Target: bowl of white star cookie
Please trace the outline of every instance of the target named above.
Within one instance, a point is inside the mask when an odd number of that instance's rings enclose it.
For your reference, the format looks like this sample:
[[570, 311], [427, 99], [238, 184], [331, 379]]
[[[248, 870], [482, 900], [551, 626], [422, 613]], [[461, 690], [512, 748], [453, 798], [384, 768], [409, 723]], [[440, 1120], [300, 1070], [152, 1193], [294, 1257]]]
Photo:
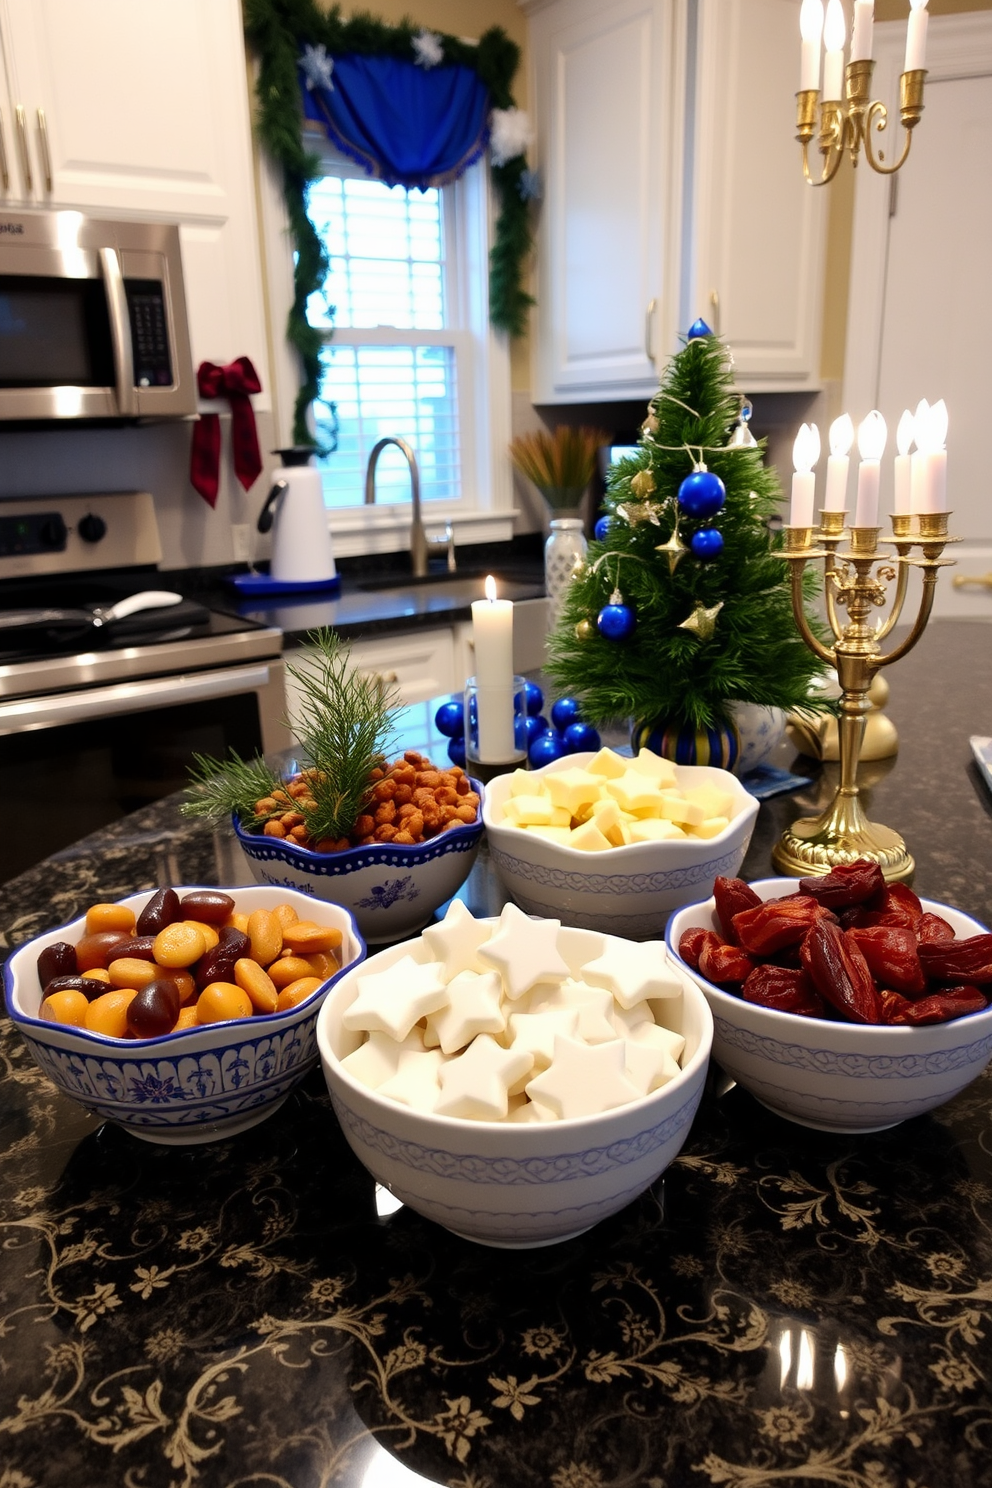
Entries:
[[477, 919], [456, 899], [442, 921], [345, 973], [329, 994], [318, 1017], [317, 1039], [324, 1075], [338, 1120], [353, 1152], [376, 1180], [406, 1206], [467, 1240], [501, 1248], [530, 1248], [569, 1240], [625, 1207], [654, 1183], [680, 1152], [700, 1101], [712, 1041], [713, 1019], [703, 993], [661, 942], [636, 942], [529, 916], [507, 903], [498, 919]]
[[595, 753], [570, 754], [536, 771], [517, 770], [497, 777], [488, 784], [482, 809], [490, 855], [504, 887], [519, 906], [533, 915], [558, 917], [567, 925], [640, 939], [663, 936], [668, 917], [676, 909], [710, 896], [716, 876], [737, 876], [751, 838], [760, 804], [732, 773], [713, 767], [676, 765], [643, 748], [634, 759], [605, 748]]

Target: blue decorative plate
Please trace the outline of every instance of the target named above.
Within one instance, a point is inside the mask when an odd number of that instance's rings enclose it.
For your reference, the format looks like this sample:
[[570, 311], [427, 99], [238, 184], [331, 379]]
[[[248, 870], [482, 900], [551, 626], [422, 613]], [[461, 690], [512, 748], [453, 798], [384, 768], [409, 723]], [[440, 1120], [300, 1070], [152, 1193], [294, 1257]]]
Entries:
[[270, 575], [255, 573], [229, 575], [226, 581], [243, 596], [264, 596], [289, 593], [322, 593], [333, 594], [339, 592], [341, 584], [340, 577], [310, 581], [300, 581], [296, 582], [275, 579]]

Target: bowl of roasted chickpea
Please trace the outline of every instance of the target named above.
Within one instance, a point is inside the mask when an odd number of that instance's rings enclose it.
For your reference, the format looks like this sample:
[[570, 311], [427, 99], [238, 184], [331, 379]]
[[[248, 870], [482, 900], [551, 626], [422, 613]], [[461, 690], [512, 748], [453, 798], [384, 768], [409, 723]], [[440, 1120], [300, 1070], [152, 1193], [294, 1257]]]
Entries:
[[410, 751], [372, 772], [369, 801], [346, 838], [313, 842], [306, 837], [303, 815], [293, 809], [298, 792], [306, 789], [306, 771], [284, 782], [286, 812], [266, 823], [265, 833], [249, 833], [235, 815], [232, 825], [253, 875], [258, 883], [295, 889], [315, 899], [332, 902], [350, 911], [365, 942], [379, 945], [417, 934], [462, 885], [474, 864], [483, 831], [481, 785], [455, 766], [442, 769], [415, 751]]
[[318, 1060], [315, 1027], [319, 1007], [341, 973], [365, 958], [365, 944], [349, 912], [337, 904], [316, 901], [290, 888], [184, 886], [139, 893], [117, 902], [93, 904], [81, 918], [30, 940], [14, 952], [4, 967], [6, 1009], [40, 1068], [65, 1095], [144, 1140], [171, 1145], [202, 1143], [236, 1135], [272, 1115]]

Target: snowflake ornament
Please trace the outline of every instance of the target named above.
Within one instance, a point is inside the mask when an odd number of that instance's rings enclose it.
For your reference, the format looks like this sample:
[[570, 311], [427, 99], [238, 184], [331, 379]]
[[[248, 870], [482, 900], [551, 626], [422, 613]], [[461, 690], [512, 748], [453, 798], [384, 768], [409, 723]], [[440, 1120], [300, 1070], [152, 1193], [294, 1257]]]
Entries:
[[520, 109], [492, 109], [489, 120], [490, 128], [490, 147], [492, 163], [496, 166], [502, 166], [511, 160], [524, 154], [532, 140], [533, 134], [528, 115]]
[[440, 64], [444, 59], [443, 43], [440, 35], [426, 29], [421, 29], [412, 39], [412, 45], [415, 55], [415, 64], [429, 70]]
[[333, 60], [327, 53], [326, 46], [322, 43], [315, 46], [305, 43], [302, 55], [298, 59], [298, 64], [305, 75], [307, 91], [312, 91], [316, 86], [328, 91], [333, 91], [332, 74], [334, 65]]

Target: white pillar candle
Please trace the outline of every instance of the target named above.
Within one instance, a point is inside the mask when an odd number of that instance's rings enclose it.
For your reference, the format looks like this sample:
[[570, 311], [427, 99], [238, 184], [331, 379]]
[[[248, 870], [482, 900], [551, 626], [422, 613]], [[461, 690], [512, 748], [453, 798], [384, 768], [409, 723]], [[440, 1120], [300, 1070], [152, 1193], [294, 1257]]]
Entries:
[[905, 410], [898, 424], [896, 439], [898, 452], [894, 461], [894, 496], [893, 515], [907, 515], [911, 513], [911, 449], [915, 436], [915, 418], [909, 410]]
[[844, 413], [830, 425], [829, 440], [831, 453], [827, 462], [826, 488], [823, 511], [843, 512], [846, 508], [848, 478], [849, 474], [849, 453], [854, 437], [853, 423], [849, 414]]
[[477, 691], [479, 759], [483, 762], [501, 763], [514, 757], [513, 638], [513, 606], [511, 601], [497, 599], [495, 581], [490, 575], [485, 582], [486, 598], [471, 603]]
[[922, 485], [924, 470], [924, 460], [922, 443], [926, 436], [926, 430], [929, 418], [929, 403], [924, 399], [917, 404], [914, 422], [914, 436], [917, 448], [911, 455], [910, 500], [910, 510], [914, 515], [922, 509]]
[[942, 513], [947, 511], [946, 485], [947, 455], [945, 446], [948, 420], [946, 406], [943, 399], [930, 408], [922, 429], [918, 418], [916, 425], [916, 437], [921, 460], [921, 476], [916, 494], [918, 503], [913, 509], [916, 514]]
[[812, 527], [815, 496], [815, 478], [813, 467], [819, 458], [820, 446], [817, 426], [804, 423], [800, 428], [795, 439], [793, 453], [795, 471], [792, 482], [789, 526], [796, 528]]
[[823, 0], [802, 0], [800, 15], [800, 26], [802, 42], [800, 90], [817, 90], [819, 86], [821, 39], [823, 27]]
[[844, 49], [846, 37], [846, 24], [841, 0], [828, 0], [823, 36], [826, 49], [824, 65], [823, 96], [824, 101], [838, 102], [843, 99], [844, 59]]
[[926, 7], [927, 0], [910, 0], [911, 7], [909, 16], [904, 67], [904, 71], [912, 71], [925, 68], [926, 41], [928, 18]]
[[872, 56], [873, 20], [874, 0], [855, 0], [850, 61], [870, 60]]
[[884, 419], [878, 410], [874, 410], [862, 421], [858, 431], [858, 444], [861, 457], [858, 473], [858, 486], [854, 521], [853, 525], [858, 528], [869, 528], [878, 526], [878, 511], [881, 457], [884, 452], [887, 431]]

